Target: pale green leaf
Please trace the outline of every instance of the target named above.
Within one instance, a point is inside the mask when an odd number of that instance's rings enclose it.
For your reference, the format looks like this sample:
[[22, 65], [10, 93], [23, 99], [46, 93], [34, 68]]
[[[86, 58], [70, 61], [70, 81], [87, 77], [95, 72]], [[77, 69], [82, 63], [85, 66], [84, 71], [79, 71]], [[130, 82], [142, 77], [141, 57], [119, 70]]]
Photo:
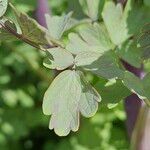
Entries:
[[54, 48], [47, 49], [47, 52], [48, 56], [46, 60], [45, 60], [43, 64], [44, 64], [44, 66], [50, 69], [64, 70], [65, 69], [69, 67], [69, 66], [73, 66], [74, 64], [74, 59], [71, 53], [68, 51], [62, 48], [58, 47]]
[[77, 66], [81, 66], [90, 65], [91, 64], [99, 58], [102, 54], [97, 52], [88, 51], [86, 52], [82, 52], [78, 54], [75, 58], [75, 65]]
[[98, 20], [99, 18], [98, 19], [99, 15], [99, 10], [100, 0], [85, 0], [87, 1], [88, 11], [88, 16], [94, 21]]
[[51, 16], [47, 14], [46, 14], [45, 18], [46, 17], [47, 26], [49, 34], [49, 36], [53, 38], [54, 39], [58, 40], [61, 39], [61, 38], [63, 34], [68, 28], [69, 27], [70, 27], [72, 12], [68, 13], [67, 15], [59, 16]]
[[55, 132], [60, 136], [64, 136], [68, 135], [71, 130], [75, 132], [76, 131], [78, 130], [79, 126], [79, 113], [81, 112], [85, 117], [89, 117], [93, 116], [96, 112], [98, 107], [97, 102], [100, 101], [100, 97], [98, 93], [86, 82], [81, 78], [81, 72], [77, 72], [69, 70], [66, 70], [57, 76], [52, 83], [46, 92], [44, 97], [43, 106], [43, 110], [44, 114], [48, 115], [52, 115], [51, 118], [49, 128], [52, 129], [54, 128]]
[[115, 3], [111, 1], [107, 1], [105, 4], [104, 9], [102, 13], [102, 16], [105, 24], [107, 28], [110, 35], [111, 39], [114, 44], [119, 45], [125, 41], [126, 40], [127, 40], [130, 35], [128, 34], [127, 23], [127, 16], [128, 12], [130, 9], [130, 0], [129, 0], [127, 4], [124, 13], [123, 11], [123, 7], [121, 3], [118, 3], [116, 6]]
[[66, 47], [66, 49], [70, 51], [71, 53], [75, 54], [79, 54], [80, 52], [89, 51], [96, 51], [102, 53], [103, 53], [109, 50], [114, 48], [114, 46], [111, 42], [107, 31], [104, 25], [103, 24], [99, 24], [96, 23], [92, 24], [91, 24], [84, 27], [79, 30], [79, 35], [74, 33], [70, 33], [69, 36], [69, 42]]
[[0, 0], [0, 18], [4, 15], [7, 9], [8, 4], [8, 0]]

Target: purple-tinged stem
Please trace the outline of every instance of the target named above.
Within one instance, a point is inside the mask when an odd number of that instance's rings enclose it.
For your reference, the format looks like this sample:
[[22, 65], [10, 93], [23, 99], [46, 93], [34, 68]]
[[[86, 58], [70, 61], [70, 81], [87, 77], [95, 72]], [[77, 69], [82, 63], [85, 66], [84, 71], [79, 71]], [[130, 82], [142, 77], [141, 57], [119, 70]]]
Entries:
[[[131, 139], [132, 133], [133, 131], [136, 123], [139, 112], [143, 102], [142, 101], [136, 94], [131, 94], [133, 95], [128, 96], [125, 100], [124, 106], [125, 104], [125, 109], [127, 117], [126, 123], [127, 129], [128, 134]], [[127, 63], [128, 62], [122, 61], [123, 65], [124, 65], [125, 69], [131, 72], [141, 79], [145, 76], [143, 75], [145, 75], [143, 70], [143, 66], [140, 67], [142, 68], [136, 68]]]
[[48, 27], [46, 25], [45, 14], [51, 14], [50, 9], [48, 3], [48, 1], [46, 0], [38, 0], [37, 5], [36, 18], [39, 23], [40, 24], [44, 27]]

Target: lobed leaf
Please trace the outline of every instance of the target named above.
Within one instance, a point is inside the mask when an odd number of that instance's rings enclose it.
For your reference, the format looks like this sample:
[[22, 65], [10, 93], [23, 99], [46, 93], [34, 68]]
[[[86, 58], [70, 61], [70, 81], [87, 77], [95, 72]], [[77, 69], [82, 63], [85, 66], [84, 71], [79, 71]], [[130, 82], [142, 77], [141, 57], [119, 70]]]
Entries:
[[43, 64], [44, 64], [44, 66], [50, 69], [64, 70], [65, 69], [69, 67], [70, 66], [74, 65], [74, 59], [71, 53], [68, 51], [62, 48], [58, 47], [55, 48], [47, 49], [47, 56], [48, 56], [45, 60]]
[[114, 48], [114, 46], [110, 40], [108, 33], [104, 25], [103, 24], [93, 23], [95, 24], [90, 24], [79, 30], [79, 35], [74, 33], [70, 33], [69, 36], [69, 42], [65, 49], [69, 50], [72, 53], [77, 55], [78, 54], [81, 52], [88, 51], [94, 51], [98, 52], [103, 53], [109, 50]]
[[104, 9], [102, 13], [102, 15], [103, 19], [108, 31], [112, 41], [115, 45], [119, 45], [125, 41], [127, 40], [130, 35], [128, 34], [127, 23], [127, 19], [126, 21], [128, 13], [128, 12], [130, 9], [130, 0], [129, 0], [127, 4], [126, 5], [125, 11], [123, 13], [123, 7], [121, 3], [118, 3], [116, 6], [115, 3], [111, 1], [107, 1], [105, 4]]
[[79, 126], [79, 113], [81, 112], [82, 115], [86, 117], [90, 117], [94, 115], [96, 112], [98, 108], [98, 101], [100, 101], [100, 97], [98, 93], [88, 84], [88, 82], [83, 79], [83, 76], [81, 72], [72, 71], [70, 70], [66, 70], [58, 75], [54, 80], [46, 92], [44, 96], [43, 106], [43, 110], [44, 114], [48, 115], [52, 115], [50, 121], [49, 128], [52, 129], [54, 128], [55, 132], [60, 136], [64, 136], [68, 135], [71, 130], [75, 132], [76, 131], [78, 130]]
[[68, 13], [67, 15], [59, 16], [51, 16], [47, 14], [46, 14], [45, 18], [46, 16], [46, 21], [49, 35], [54, 39], [58, 40], [61, 39], [62, 36], [65, 31], [69, 28], [70, 28], [71, 25], [69, 24], [72, 24], [71, 18], [72, 14], [72, 12]]

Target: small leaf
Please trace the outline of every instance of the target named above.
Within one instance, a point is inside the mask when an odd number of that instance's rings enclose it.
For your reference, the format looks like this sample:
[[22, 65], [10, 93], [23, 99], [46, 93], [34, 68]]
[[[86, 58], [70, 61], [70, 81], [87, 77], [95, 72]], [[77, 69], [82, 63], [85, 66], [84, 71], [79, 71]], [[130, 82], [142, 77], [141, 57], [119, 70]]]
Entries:
[[71, 53], [68, 51], [62, 48], [58, 47], [56, 48], [47, 49], [47, 52], [48, 58], [46, 59], [45, 60], [43, 64], [44, 64], [44, 66], [50, 69], [64, 70], [65, 69], [69, 67], [70, 66], [74, 65], [74, 59]]
[[128, 32], [127, 25], [126, 21], [128, 12], [130, 8], [130, 0], [129, 0], [127, 4], [126, 5], [125, 11], [123, 13], [123, 7], [121, 3], [118, 3], [116, 6], [115, 3], [111, 1], [107, 1], [105, 4], [104, 9], [102, 13], [102, 16], [105, 24], [110, 35], [111, 39], [114, 44], [119, 45], [124, 42], [124, 41], [128, 39], [129, 35]]
[[68, 28], [69, 26], [70, 28], [70, 24], [72, 13], [71, 11], [69, 14], [61, 16], [62, 17], [56, 16], [51, 16], [47, 14], [46, 15], [46, 19], [48, 30], [50, 37], [52, 37], [52, 38], [57, 40], [61, 39], [61, 38], [63, 34]]
[[93, 116], [96, 112], [98, 107], [97, 102], [101, 100], [99, 95], [87, 82], [83, 81], [82, 77], [81, 76], [81, 72], [77, 72], [69, 70], [66, 70], [58, 75], [54, 80], [46, 92], [44, 97], [43, 106], [43, 110], [44, 114], [48, 115], [52, 115], [51, 118], [49, 128], [52, 129], [54, 128], [55, 132], [60, 136], [64, 136], [68, 135], [71, 130], [75, 132], [76, 131], [78, 130], [79, 126], [79, 112], [81, 111], [82, 115], [86, 116], [84, 117], [89, 117]]
[[7, 9], [8, 4], [8, 0], [0, 0], [0, 18], [4, 15]]
[[71, 53], [75, 54], [79, 54], [80, 52], [89, 51], [94, 51], [98, 52], [103, 53], [109, 50], [114, 48], [114, 46], [111, 42], [107, 31], [104, 25], [102, 24], [93, 23], [95, 24], [93, 25], [91, 24], [84, 27], [79, 30], [79, 35], [72, 33], [69, 34], [69, 42], [67, 46], [66, 45], [66, 49], [70, 51]]

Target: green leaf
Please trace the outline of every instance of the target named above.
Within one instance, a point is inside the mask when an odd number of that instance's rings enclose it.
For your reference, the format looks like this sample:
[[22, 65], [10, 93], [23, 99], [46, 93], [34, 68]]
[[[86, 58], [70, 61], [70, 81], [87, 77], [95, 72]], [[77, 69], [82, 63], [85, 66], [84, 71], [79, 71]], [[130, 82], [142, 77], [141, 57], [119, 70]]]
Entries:
[[109, 81], [106, 83], [104, 87], [100, 87], [101, 82], [99, 82], [96, 84], [96, 88], [99, 89], [100, 89], [100, 93], [102, 98], [102, 102], [101, 103], [108, 106], [110, 109], [110, 105], [112, 108], [114, 104], [115, 107], [116, 105], [117, 104], [122, 100], [131, 94], [130, 90], [124, 86], [124, 85], [121, 80], [115, 80], [115, 82], [111, 83], [110, 82], [112, 81]]
[[102, 54], [97, 52], [88, 51], [86, 52], [82, 52], [78, 54], [75, 58], [75, 65], [77, 66], [81, 66], [90, 65], [91, 64], [99, 58]]
[[74, 132], [78, 130], [79, 126], [79, 112], [86, 117], [90, 117], [94, 115], [97, 110], [98, 106], [97, 102], [100, 101], [100, 97], [98, 93], [84, 80], [83, 81], [83, 76], [81, 72], [77, 72], [69, 70], [66, 70], [57, 76], [52, 83], [46, 92], [44, 97], [43, 106], [43, 110], [44, 114], [48, 115], [52, 115], [51, 118], [49, 128], [52, 129], [54, 128], [54, 131], [60, 136], [65, 136], [69, 134], [70, 130], [74, 131]]
[[[8, 41], [13, 41], [15, 37], [16, 40], [15, 36], [10, 33], [6, 30], [5, 29], [3, 26], [0, 26], [0, 40], [3, 41], [7, 40]], [[1, 20], [2, 23], [3, 21], [4, 26], [5, 26], [14, 31], [14, 32], [18, 32], [17, 31], [16, 25], [12, 22], [8, 20]]]
[[98, 19], [99, 15], [99, 10], [100, 0], [85, 0], [87, 1], [88, 11], [88, 16], [94, 21], [98, 20], [99, 18]]
[[137, 93], [142, 96], [143, 96], [144, 90], [143, 92], [143, 88], [142, 81], [137, 77], [133, 74], [127, 71], [124, 73], [124, 75], [123, 82], [125, 86], [129, 88], [131, 90]]
[[4, 15], [7, 9], [8, 4], [8, 0], [0, 0], [0, 18]]
[[150, 73], [149, 73], [144, 77], [143, 81], [144, 91], [145, 95], [144, 95], [150, 102]]
[[102, 9], [102, 8], [104, 4], [104, 0], [79, 0], [80, 3], [83, 9], [84, 13], [92, 19], [92, 21], [97, 21], [99, 19]]
[[150, 58], [150, 24], [148, 24], [143, 27], [142, 32], [139, 37], [138, 41], [138, 45], [139, 45], [143, 52], [143, 58], [146, 59]]
[[116, 51], [120, 58], [127, 62], [131, 65], [137, 68], [140, 68], [141, 67], [142, 59], [142, 51], [141, 49], [137, 47], [137, 45], [135, 41], [129, 40], [131, 41], [128, 41], [124, 43], [118, 48], [117, 47]]
[[95, 51], [101, 53], [103, 53], [109, 50], [114, 48], [114, 46], [111, 42], [107, 31], [104, 25], [103, 24], [99, 24], [95, 23], [93, 24], [92, 24], [85, 26], [79, 30], [79, 35], [74, 33], [70, 33], [69, 36], [69, 42], [67, 46], [66, 45], [66, 49], [70, 51], [71, 53], [75, 54], [79, 54], [80, 52], [91, 51]]
[[107, 1], [105, 4], [104, 9], [102, 13], [102, 16], [105, 24], [110, 35], [111, 39], [114, 44], [119, 45], [124, 42], [124, 41], [128, 39], [129, 36], [127, 27], [127, 23], [126, 21], [128, 12], [130, 9], [130, 0], [129, 0], [127, 4], [126, 5], [125, 11], [123, 13], [123, 7], [121, 3], [118, 3], [116, 6], [115, 3], [111, 1]]
[[21, 29], [22, 33], [21, 32], [22, 39], [23, 39], [32, 44], [32, 43], [38, 46], [43, 45], [47, 45], [48, 43], [46, 39], [46, 30], [33, 19], [28, 16], [27, 14], [20, 12], [19, 11], [15, 9], [15, 8], [11, 3], [10, 7], [11, 6], [17, 19], [17, 21]]
[[43, 64], [44, 64], [44, 66], [50, 69], [64, 70], [65, 69], [69, 67], [69, 66], [73, 66], [74, 64], [74, 59], [71, 53], [68, 51], [62, 48], [58, 47], [57, 48], [53, 48], [47, 49], [47, 54], [48, 56], [45, 60]]
[[49, 36], [53, 38], [54, 39], [58, 40], [61, 39], [62, 36], [65, 31], [70, 27], [70, 23], [72, 14], [72, 12], [68, 13], [67, 15], [59, 16], [51, 16], [47, 14], [46, 15], [46, 19], [48, 30]]
[[97, 75], [101, 77], [103, 77], [107, 79], [117, 78], [121, 78], [121, 80], [124, 74], [124, 71], [119, 68], [118, 63], [119, 60], [118, 59], [113, 51], [109, 51], [100, 57], [90, 65], [86, 65], [82, 67], [86, 70], [89, 71], [90, 71]]

